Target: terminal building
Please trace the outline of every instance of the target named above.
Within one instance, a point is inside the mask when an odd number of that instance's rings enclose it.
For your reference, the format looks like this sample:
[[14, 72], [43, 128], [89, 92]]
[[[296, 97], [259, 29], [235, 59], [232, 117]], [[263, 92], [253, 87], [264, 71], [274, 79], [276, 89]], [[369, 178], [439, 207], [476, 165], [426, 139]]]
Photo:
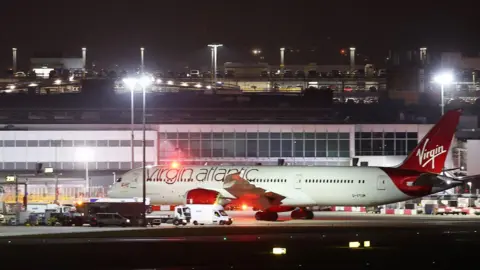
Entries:
[[[361, 164], [368, 166], [393, 166], [400, 163], [432, 126], [428, 124], [374, 125], [369, 124], [315, 125], [220, 125], [204, 125], [161, 124], [149, 125], [146, 134], [146, 165], [165, 164], [177, 161], [187, 164], [250, 164], [275, 165], [280, 158], [290, 165], [349, 166], [353, 157], [359, 158]], [[0, 169], [4, 174], [33, 172], [37, 163], [41, 163], [46, 167], [52, 167], [66, 177], [77, 172], [82, 172], [87, 164], [91, 173], [96, 176], [109, 171], [122, 173], [131, 169], [131, 133], [129, 125], [19, 125], [12, 129], [0, 131]], [[140, 167], [142, 163], [142, 131], [137, 129], [134, 135], [134, 167]]]

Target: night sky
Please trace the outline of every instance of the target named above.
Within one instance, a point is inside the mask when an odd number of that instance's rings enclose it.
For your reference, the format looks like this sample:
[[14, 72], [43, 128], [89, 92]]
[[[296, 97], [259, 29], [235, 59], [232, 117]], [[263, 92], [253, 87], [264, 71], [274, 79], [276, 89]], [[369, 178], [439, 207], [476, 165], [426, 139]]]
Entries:
[[475, 13], [480, 7], [477, 1], [326, 1], [315, 0], [243, 1], [140, 0], [94, 1], [59, 1], [55, 0], [43, 1], [24, 0], [20, 1], [5, 1], [0, 8], [0, 21], [3, 28], [0, 37], [0, 66], [4, 69], [11, 65], [11, 47], [18, 47], [19, 67], [24, 70], [28, 65], [28, 59], [36, 52], [60, 52], [67, 56], [81, 56], [81, 46], [88, 47], [88, 62], [94, 61], [100, 67], [110, 67], [116, 64], [123, 66], [139, 64], [139, 46], [146, 47], [146, 66], [164, 68], [190, 65], [198, 67], [209, 64], [209, 50], [206, 44], [216, 42], [226, 45], [219, 52], [219, 61], [238, 61], [245, 62], [256, 61], [250, 52], [254, 48], [262, 48], [266, 62], [275, 64], [279, 63], [279, 47], [284, 46], [295, 51], [286, 55], [286, 62], [335, 64], [347, 60], [339, 54], [340, 49], [354, 45], [362, 57], [367, 57], [373, 62], [381, 62], [391, 48], [411, 49], [426, 45], [431, 51], [450, 50], [459, 50], [472, 54], [480, 53], [480, 21]]

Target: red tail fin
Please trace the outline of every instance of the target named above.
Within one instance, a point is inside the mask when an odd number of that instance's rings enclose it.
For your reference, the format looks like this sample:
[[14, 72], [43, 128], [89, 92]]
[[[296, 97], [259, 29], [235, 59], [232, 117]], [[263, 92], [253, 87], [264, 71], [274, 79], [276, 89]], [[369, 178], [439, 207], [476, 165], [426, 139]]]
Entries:
[[446, 158], [458, 124], [462, 110], [451, 110], [446, 113], [434, 127], [430, 130], [416, 147], [409, 155], [400, 168], [405, 169], [438, 174], [442, 172]]

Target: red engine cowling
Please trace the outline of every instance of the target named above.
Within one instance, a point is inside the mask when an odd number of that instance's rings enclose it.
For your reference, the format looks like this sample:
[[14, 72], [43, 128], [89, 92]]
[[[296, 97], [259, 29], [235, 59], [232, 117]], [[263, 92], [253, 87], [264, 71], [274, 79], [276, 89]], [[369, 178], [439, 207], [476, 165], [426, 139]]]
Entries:
[[217, 200], [219, 193], [215, 191], [203, 189], [195, 189], [188, 191], [186, 195], [186, 203], [189, 204], [214, 204]]

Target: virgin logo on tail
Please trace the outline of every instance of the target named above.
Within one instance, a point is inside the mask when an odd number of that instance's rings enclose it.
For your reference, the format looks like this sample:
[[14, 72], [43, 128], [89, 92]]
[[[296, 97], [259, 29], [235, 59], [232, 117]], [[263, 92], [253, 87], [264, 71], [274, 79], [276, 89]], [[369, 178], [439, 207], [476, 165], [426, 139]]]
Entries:
[[435, 158], [447, 152], [442, 145], [438, 145], [433, 149], [427, 150], [426, 147], [430, 139], [428, 138], [427, 138], [424, 143], [422, 148], [417, 150], [416, 156], [417, 156], [419, 160], [419, 165], [424, 168], [427, 164], [431, 163], [431, 168], [435, 170]]

